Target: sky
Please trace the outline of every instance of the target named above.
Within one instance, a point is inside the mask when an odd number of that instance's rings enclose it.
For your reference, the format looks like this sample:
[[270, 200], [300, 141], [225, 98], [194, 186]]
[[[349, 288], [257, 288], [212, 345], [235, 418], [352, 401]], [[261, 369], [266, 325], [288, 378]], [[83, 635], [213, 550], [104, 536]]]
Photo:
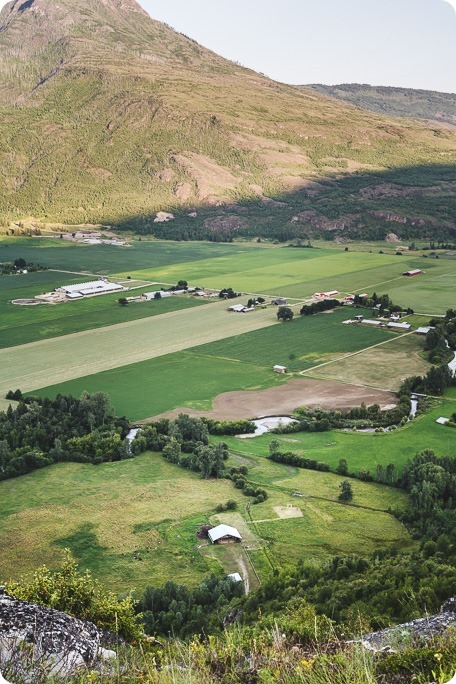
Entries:
[[218, 53], [282, 82], [295, 84], [318, 83], [333, 84], [353, 82], [427, 89], [456, 93], [456, 0], [451, 0], [453, 6], [444, 0], [161, 0], [139, 0], [152, 17], [163, 21]]
[[[322, 83], [327, 84], [358, 83], [428, 89], [456, 93], [456, 0], [138, 0], [152, 17], [166, 23], [221, 55], [285, 83], [298, 84]], [[6, 1], [0, 0], [0, 8]]]

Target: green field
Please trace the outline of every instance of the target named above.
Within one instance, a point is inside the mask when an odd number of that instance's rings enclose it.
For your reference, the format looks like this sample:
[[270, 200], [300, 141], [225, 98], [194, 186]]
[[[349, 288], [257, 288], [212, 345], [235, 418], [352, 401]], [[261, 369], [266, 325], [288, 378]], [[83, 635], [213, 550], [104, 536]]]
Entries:
[[220, 393], [233, 390], [263, 389], [285, 381], [283, 377], [273, 373], [271, 369], [231, 360], [200, 356], [190, 351], [177, 353], [122, 367], [41, 389], [32, 394], [52, 397], [59, 393], [70, 394], [80, 396], [83, 391], [104, 391], [108, 393], [118, 415], [126, 415], [133, 421], [156, 415], [178, 407], [184, 407], [205, 410], [210, 410], [214, 398]]
[[[80, 300], [49, 305], [29, 306], [18, 306], [11, 303], [11, 299], [26, 299], [61, 286], [74, 283], [87, 282], [87, 277], [77, 279], [54, 272], [41, 272], [23, 276], [0, 276], [0, 348], [24, 344], [40, 340], [158, 315], [200, 305], [207, 302], [180, 296], [144, 302], [133, 302], [122, 308], [118, 303], [119, 293], [87, 298]], [[122, 294], [126, 296], [134, 296], [151, 289], [150, 286]]]
[[291, 322], [247, 333], [194, 348], [193, 352], [206, 356], [235, 360], [271, 368], [276, 364], [286, 365], [291, 371], [298, 371], [310, 368], [316, 364], [390, 340], [395, 341], [398, 333], [361, 326], [349, 326], [341, 323], [362, 311], [344, 307], [333, 312], [306, 317], [299, 316], [299, 311]]
[[[271, 434], [248, 439], [229, 437], [224, 438], [232, 452], [248, 458], [263, 459], [267, 457], [269, 445], [272, 439], [278, 439], [284, 451], [293, 451], [308, 458], [329, 463], [334, 470], [342, 458], [346, 459], [350, 471], [357, 472], [361, 469], [370, 470], [374, 475], [377, 465], [386, 466], [393, 462], [399, 472], [407, 461], [417, 453], [426, 449], [430, 449], [441, 455], [456, 455], [455, 438], [454, 429], [436, 424], [436, 419], [442, 416], [449, 417], [456, 409], [456, 404], [449, 393], [449, 399], [439, 400], [437, 404], [431, 411], [418, 417], [404, 427], [388, 433], [360, 433], [337, 431], [318, 433], [299, 433], [280, 436]], [[255, 478], [262, 482], [263, 460], [255, 460], [258, 476], [255, 470]], [[303, 471], [303, 477], [307, 477], [308, 471]]]
[[[217, 504], [233, 498], [239, 502], [241, 516], [246, 519], [246, 498], [227, 480], [201, 480], [194, 474], [167, 463], [159, 454], [145, 454], [132, 460], [95, 466], [76, 464], [59, 464], [20, 478], [0, 483], [1, 514], [0, 543], [3, 550], [0, 559], [0, 579], [4, 580], [33, 570], [43, 563], [55, 568], [62, 561], [64, 548], [69, 548], [83, 568], [88, 568], [108, 586], [118, 591], [143, 588], [148, 584], [160, 585], [170, 578], [189, 584], [197, 582], [208, 569], [237, 571], [230, 556], [206, 553], [195, 536], [199, 525], [216, 519], [214, 509]], [[333, 551], [365, 553], [394, 544], [409, 545], [410, 541], [403, 527], [391, 516], [383, 512], [389, 506], [402, 507], [406, 499], [402, 493], [369, 484], [359, 484], [355, 498], [377, 509], [374, 513], [370, 510], [335, 503], [340, 478], [329, 474], [310, 473], [306, 487], [322, 499], [298, 500], [305, 516], [297, 521], [278, 520], [271, 531], [259, 523], [248, 537], [256, 541], [253, 555], [264, 577], [270, 569], [265, 561], [263, 540], [272, 536], [277, 542], [266, 551], [276, 565], [287, 561], [283, 545], [294, 547], [293, 558], [322, 560]], [[271, 500], [253, 507], [256, 520], [272, 517], [271, 505], [286, 505], [290, 498], [287, 489], [304, 487], [300, 473], [290, 479], [288, 467], [278, 466], [272, 478]], [[332, 516], [335, 525], [327, 525], [328, 515]]]

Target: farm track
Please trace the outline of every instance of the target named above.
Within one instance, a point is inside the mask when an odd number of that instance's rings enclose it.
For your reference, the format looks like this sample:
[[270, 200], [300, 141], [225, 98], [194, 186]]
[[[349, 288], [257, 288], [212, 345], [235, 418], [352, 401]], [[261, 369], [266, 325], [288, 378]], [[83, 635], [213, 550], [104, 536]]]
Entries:
[[227, 305], [225, 301], [212, 303], [206, 306], [171, 312], [158, 316], [140, 319], [31, 343], [19, 346], [0, 349], [0, 397], [10, 389], [19, 388], [25, 392], [34, 390], [53, 384], [67, 381], [115, 368], [184, 350], [197, 345], [215, 341], [278, 324], [272, 309], [259, 310], [247, 315], [227, 313]]

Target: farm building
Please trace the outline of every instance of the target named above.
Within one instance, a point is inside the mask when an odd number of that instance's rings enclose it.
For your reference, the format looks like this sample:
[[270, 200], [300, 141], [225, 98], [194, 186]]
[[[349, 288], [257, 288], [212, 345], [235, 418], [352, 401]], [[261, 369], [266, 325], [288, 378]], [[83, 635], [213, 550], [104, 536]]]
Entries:
[[243, 305], [233, 305], [228, 308], [228, 311], [231, 311], [237, 313], [246, 313], [251, 312], [255, 310], [254, 307], [247, 307]]
[[285, 374], [287, 371], [287, 367], [280, 365], [275, 365], [273, 368], [274, 372], [281, 374]]
[[316, 293], [315, 292], [314, 296], [320, 298], [328, 298], [333, 297], [339, 295], [339, 291], [334, 290], [332, 291]]
[[166, 291], [153, 291], [151, 292], [143, 293], [143, 295], [142, 296], [148, 300], [152, 300], [156, 298], [160, 295], [160, 298], [164, 298], [171, 297], [173, 293]]
[[398, 322], [391, 321], [387, 323], [387, 327], [390, 329], [397, 330], [408, 330], [412, 327], [409, 323], [405, 322], [400, 323]]
[[282, 298], [278, 298], [271, 301], [271, 304], [277, 306], [284, 306], [288, 304], [288, 300]]
[[63, 292], [67, 297], [71, 299], [100, 294], [106, 294], [108, 293], [122, 291], [126, 289], [121, 285], [117, 283], [112, 283], [102, 279], [103, 280], [92, 281], [85, 283], [60, 287], [55, 290], [58, 292]]
[[443, 425], [447, 425], [450, 421], [450, 419], [449, 418], [441, 417], [436, 420], [437, 425], [438, 424]]
[[360, 321], [361, 324], [378, 327], [380, 327], [384, 325], [381, 321], [369, 319], [364, 319]]
[[435, 329], [435, 328], [430, 326], [426, 326], [424, 327], [419, 327], [415, 332], [416, 334], [427, 335], [429, 331]]
[[424, 272], [420, 269], [413, 269], [406, 272], [402, 273], [402, 275], [412, 277], [410, 276], [415, 276], [423, 273]]
[[241, 582], [243, 581], [241, 576], [239, 573], [235, 572], [227, 575], [228, 578], [235, 582]]
[[209, 530], [208, 534], [210, 541], [214, 544], [216, 543], [223, 544], [235, 542], [240, 542], [242, 538], [239, 532], [236, 528], [223, 524], [221, 524]]

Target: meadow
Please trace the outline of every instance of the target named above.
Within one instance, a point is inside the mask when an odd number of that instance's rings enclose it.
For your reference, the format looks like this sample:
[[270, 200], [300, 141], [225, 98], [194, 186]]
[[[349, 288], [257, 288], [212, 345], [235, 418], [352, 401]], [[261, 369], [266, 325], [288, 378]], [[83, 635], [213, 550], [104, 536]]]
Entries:
[[[215, 506], [229, 499], [237, 500], [240, 508], [236, 516], [247, 522], [246, 499], [228, 480], [200, 480], [197, 475], [167, 463], [160, 454], [147, 453], [132, 460], [93, 466], [78, 464], [58, 464], [19, 478], [0, 483], [0, 543], [3, 550], [0, 560], [0, 576], [2, 580], [28, 572], [43, 563], [55, 568], [60, 564], [65, 548], [69, 548], [82, 567], [90, 569], [107, 586], [119, 592], [134, 589], [141, 590], [148, 584], [161, 585], [171, 577], [186, 584], [197, 583], [208, 570], [237, 572], [236, 554], [212, 553], [212, 547], [200, 549], [201, 543], [195, 536], [200, 525], [223, 520], [226, 514], [215, 515]], [[263, 578], [271, 571], [270, 560], [279, 566], [288, 560], [284, 554], [288, 547], [294, 546], [293, 556], [322, 561], [334, 550], [363, 554], [392, 545], [408, 546], [411, 542], [403, 527], [390, 515], [384, 512], [388, 506], [399, 508], [405, 504], [404, 494], [388, 489], [383, 500], [381, 488], [372, 484], [361, 484], [355, 497], [374, 508], [375, 512], [355, 506], [344, 506], [336, 502], [340, 478], [332, 474], [310, 473], [305, 486], [300, 473], [291, 478], [287, 466], [276, 466], [272, 477], [268, 476], [271, 486], [271, 500], [252, 507], [252, 514], [257, 521], [275, 516], [270, 507], [289, 502], [292, 488], [303, 488], [313, 496], [297, 501], [303, 510], [303, 518], [294, 521], [278, 520], [270, 531], [264, 523], [255, 523], [246, 537], [254, 550], [249, 552]], [[333, 516], [334, 525], [327, 525], [329, 515]], [[264, 544], [271, 539], [274, 545]]]
[[329, 362], [317, 368], [311, 369], [305, 376], [371, 386], [397, 391], [404, 380], [408, 377], [426, 374], [431, 365], [426, 359], [424, 349], [425, 337], [413, 334], [402, 335], [386, 344], [370, 349], [366, 349], [355, 355]]
[[[448, 417], [456, 410], [456, 403], [450, 391], [447, 398], [436, 401], [436, 405], [428, 412], [419, 416], [402, 428], [386, 433], [365, 433], [336, 430], [320, 433], [297, 433], [289, 435], [266, 435], [248, 439], [229, 437], [224, 438], [231, 452], [247, 459], [252, 459], [252, 476], [256, 481], [266, 484], [267, 480], [263, 474], [265, 466], [263, 461], [267, 458], [270, 442], [274, 439], [278, 440], [283, 451], [292, 451], [307, 458], [328, 463], [334, 471], [337, 467], [340, 459], [347, 459], [349, 471], [357, 472], [362, 469], [368, 470], [374, 475], [378, 464], [385, 467], [393, 462], [397, 473], [401, 471], [404, 464], [416, 454], [426, 449], [430, 449], [441, 455], [455, 455], [455, 440], [454, 429], [436, 424], [436, 420], [441, 416]], [[302, 472], [303, 479], [309, 477], [309, 471]]]

